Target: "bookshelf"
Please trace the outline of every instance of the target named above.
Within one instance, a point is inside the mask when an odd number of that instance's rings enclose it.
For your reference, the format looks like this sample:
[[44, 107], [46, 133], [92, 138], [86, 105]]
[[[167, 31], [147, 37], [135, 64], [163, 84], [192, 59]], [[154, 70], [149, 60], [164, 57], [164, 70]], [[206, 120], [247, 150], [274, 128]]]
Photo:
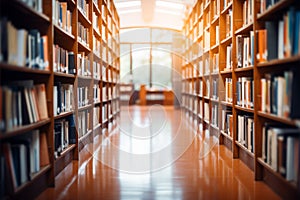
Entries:
[[[55, 176], [61, 172], [72, 160], [79, 160], [78, 154], [85, 145], [93, 142], [94, 137], [113, 124], [119, 114], [119, 91], [117, 83], [119, 79], [119, 17], [113, 2], [109, 0], [56, 0], [48, 1], [44, 0], [28, 1], [15, 1], [1, 0], [0, 33], [0, 123], [0, 144], [1, 184], [0, 193], [0, 198], [33, 198], [49, 186], [55, 186]], [[109, 117], [104, 120], [103, 115]], [[33, 150], [40, 154], [33, 154]], [[28, 164], [29, 168], [23, 167]], [[10, 175], [4, 177], [5, 173]]]
[[[298, 158], [292, 161], [298, 153], [299, 135], [299, 102], [299, 95], [295, 94], [295, 84], [299, 84], [299, 70], [296, 66], [300, 63], [299, 52], [299, 22], [300, 18], [299, 3], [294, 0], [264, 1], [242, 0], [238, 1], [226, 0], [197, 0], [191, 12], [186, 19], [182, 30], [185, 37], [184, 54], [186, 59], [182, 67], [182, 92], [183, 108], [193, 122], [197, 121], [201, 130], [208, 130], [210, 134], [219, 137], [219, 143], [231, 150], [233, 158], [242, 160], [255, 174], [255, 180], [263, 180], [275, 191], [284, 198], [299, 198], [300, 192], [299, 170], [300, 166]], [[274, 149], [266, 153], [267, 148]]]

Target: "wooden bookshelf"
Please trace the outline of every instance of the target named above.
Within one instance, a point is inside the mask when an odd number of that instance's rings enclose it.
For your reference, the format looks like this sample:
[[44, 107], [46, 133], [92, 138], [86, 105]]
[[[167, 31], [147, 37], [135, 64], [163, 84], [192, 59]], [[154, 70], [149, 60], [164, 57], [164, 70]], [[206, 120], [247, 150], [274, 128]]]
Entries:
[[[4, 123], [4, 129], [2, 125], [2, 108], [0, 112], [0, 146], [9, 149], [9, 145], [20, 138], [28, 137], [28, 132], [39, 131], [39, 135], [45, 134], [49, 159], [49, 163], [34, 174], [31, 179], [15, 187], [6, 186], [5, 191], [0, 191], [0, 198], [16, 199], [25, 198], [32, 199], [49, 186], [55, 186], [55, 177], [73, 160], [79, 160], [79, 151], [84, 148], [84, 144], [92, 143], [94, 138], [100, 133], [99, 129], [109, 128], [119, 115], [119, 91], [118, 87], [120, 63], [119, 54], [119, 26], [120, 20], [113, 1], [95, 0], [75, 0], [54, 1], [40, 0], [41, 6], [34, 9], [22, 1], [12, 0], [1, 0], [0, 5], [0, 22], [4, 25], [6, 19], [13, 25], [14, 30], [24, 29], [28, 32], [34, 29], [38, 30], [42, 42], [47, 39], [38, 55], [40, 59], [37, 67], [31, 67], [25, 66], [10, 58], [3, 57], [1, 50], [0, 55], [0, 89], [13, 87], [12, 82], [27, 81], [34, 85], [43, 84], [45, 87], [47, 118], [34, 122], [9, 128], [8, 124]], [[65, 146], [56, 156], [56, 127], [58, 123], [65, 123], [72, 118], [77, 125], [79, 121], [80, 112], [88, 112], [87, 132], [80, 138], [76, 127], [74, 127], [75, 135], [74, 141]], [[68, 100], [64, 99], [63, 109], [58, 111], [55, 107], [56, 97], [55, 92], [58, 87], [64, 88], [64, 92], [72, 94], [70, 99], [71, 109], [65, 104]], [[87, 87], [86, 103], [80, 107], [78, 100], [79, 91], [76, 90], [81, 87]], [[56, 10], [61, 6], [67, 21], [57, 18]], [[78, 29], [79, 23], [88, 31], [83, 34]], [[0, 109], [3, 107], [2, 95], [9, 95], [1, 91]], [[78, 60], [79, 53], [86, 57], [84, 62]], [[81, 8], [82, 3], [89, 5], [87, 10]], [[59, 53], [61, 63], [57, 63], [57, 53]], [[102, 118], [102, 112], [106, 113], [107, 119]], [[1, 183], [7, 183], [12, 180], [1, 180]], [[103, 92], [109, 99], [105, 100], [102, 95]], [[6, 38], [0, 40], [11, 40], [10, 35]], [[20, 116], [24, 111], [12, 115]], [[6, 156], [0, 151], [1, 159]], [[36, 98], [32, 92], [29, 98]], [[94, 88], [98, 88], [97, 97]], [[8, 55], [10, 56], [10, 50], [7, 46]], [[36, 105], [27, 104], [32, 108]], [[38, 115], [32, 114], [38, 120]], [[94, 27], [97, 23], [99, 30]], [[106, 46], [104, 50], [99, 46]], [[1, 169], [5, 163], [1, 162]], [[63, 62], [68, 57], [68, 62]], [[22, 58], [27, 56], [20, 54]], [[7, 115], [5, 119], [12, 117]], [[72, 64], [70, 58], [74, 59]]]
[[[284, 57], [268, 59], [262, 62], [258, 56], [260, 52], [259, 31], [267, 28], [266, 22], [283, 20], [284, 15], [288, 21], [288, 12], [293, 8], [292, 13], [299, 13], [299, 3], [295, 0], [281, 0], [270, 6], [263, 7], [272, 1], [257, 1], [253, 0], [227, 1], [218, 0], [212, 1], [198, 0], [186, 20], [182, 29], [183, 34], [186, 38], [184, 55], [186, 60], [182, 67], [183, 75], [183, 108], [193, 121], [197, 117], [202, 130], [209, 130], [211, 135], [218, 136], [220, 144], [224, 145], [232, 151], [232, 157], [243, 161], [255, 174], [255, 180], [263, 180], [275, 191], [284, 198], [300, 198], [300, 181], [298, 175], [298, 182], [292, 184], [288, 181], [280, 173], [275, 171], [261, 159], [262, 155], [262, 130], [265, 123], [273, 123], [289, 127], [299, 127], [299, 119], [281, 116], [268, 112], [262, 111], [261, 79], [270, 74], [275, 74], [274, 77], [282, 75], [287, 71], [300, 71], [297, 67], [300, 62], [299, 54], [284, 55]], [[238, 116], [250, 118], [251, 131], [253, 143], [254, 152], [252, 152], [237, 140], [239, 120], [244, 119]], [[232, 123], [233, 131], [230, 136], [222, 130], [222, 110], [232, 111]], [[238, 99], [239, 92], [246, 89], [240, 87], [244, 83], [247, 88], [251, 88], [252, 92], [245, 100]], [[213, 90], [212, 82], [218, 78], [218, 101], [211, 97]], [[212, 125], [213, 109], [214, 105], [218, 105], [218, 126]], [[197, 43], [192, 45], [201, 45], [198, 52], [191, 52], [192, 44], [188, 40], [196, 39]], [[232, 96], [230, 102], [225, 99], [228, 91], [226, 80], [229, 80]], [[218, 71], [214, 72], [214, 57], [218, 53]], [[231, 15], [232, 20], [229, 27], [227, 22]], [[193, 94], [197, 94], [196, 104]], [[217, 12], [214, 6], [220, 8]], [[209, 37], [204, 34], [209, 31]], [[300, 78], [296, 72], [296, 79]], [[201, 24], [200, 28], [195, 24]], [[296, 164], [299, 169], [300, 163]], [[230, 62], [225, 62], [230, 58]]]

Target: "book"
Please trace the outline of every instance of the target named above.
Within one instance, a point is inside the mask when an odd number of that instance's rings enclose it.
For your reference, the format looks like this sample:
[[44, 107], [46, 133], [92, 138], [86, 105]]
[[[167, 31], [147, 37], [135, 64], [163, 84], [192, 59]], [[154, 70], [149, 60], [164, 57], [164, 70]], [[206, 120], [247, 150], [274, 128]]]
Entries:
[[47, 101], [46, 98], [46, 91], [45, 84], [37, 84], [39, 85], [35, 85], [35, 92], [37, 99], [37, 104], [39, 112], [39, 116], [40, 120], [47, 119], [48, 117]]
[[42, 132], [41, 132], [39, 136], [40, 136], [39, 140], [40, 142], [40, 146], [39, 144], [40, 150], [40, 167], [42, 167], [46, 166], [50, 164], [50, 161], [48, 149], [47, 137], [46, 133]]

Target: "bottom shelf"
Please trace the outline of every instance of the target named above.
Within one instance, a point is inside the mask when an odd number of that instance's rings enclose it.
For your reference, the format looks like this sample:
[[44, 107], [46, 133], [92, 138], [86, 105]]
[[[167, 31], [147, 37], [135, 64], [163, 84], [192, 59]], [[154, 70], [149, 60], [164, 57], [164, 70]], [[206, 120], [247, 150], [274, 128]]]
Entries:
[[254, 154], [245, 147], [240, 143], [236, 141], [235, 142], [236, 146], [237, 144], [238, 150], [238, 155], [239, 159], [243, 161], [253, 172], [254, 170]]
[[[277, 193], [285, 199], [299, 199], [300, 195], [298, 192], [297, 194], [297, 187], [295, 182], [289, 181], [284, 178], [281, 174], [273, 170], [271, 166], [265, 162], [264, 161], [262, 158], [257, 158], [258, 164], [261, 168], [262, 166], [262, 180], [266, 182], [269, 187], [270, 187]], [[277, 189], [280, 188], [280, 190]]]
[[76, 147], [76, 145], [74, 144], [72, 144], [68, 146], [55, 161], [55, 167], [54, 172], [55, 176], [56, 176], [72, 161], [74, 157], [74, 153], [73, 151]]
[[220, 137], [220, 144], [224, 145], [225, 147], [231, 151], [232, 151], [232, 141], [233, 141], [231, 137], [223, 131], [219, 131], [221, 132]]
[[[32, 177], [32, 180], [25, 183], [18, 188], [17, 189], [11, 198], [14, 199], [33, 199], [36, 197], [43, 191], [48, 187], [50, 186], [49, 183], [49, 176], [51, 168], [51, 165], [47, 165], [47, 166], [41, 168], [39, 172], [35, 173]], [[53, 183], [50, 184], [54, 184], [54, 180], [53, 179]]]

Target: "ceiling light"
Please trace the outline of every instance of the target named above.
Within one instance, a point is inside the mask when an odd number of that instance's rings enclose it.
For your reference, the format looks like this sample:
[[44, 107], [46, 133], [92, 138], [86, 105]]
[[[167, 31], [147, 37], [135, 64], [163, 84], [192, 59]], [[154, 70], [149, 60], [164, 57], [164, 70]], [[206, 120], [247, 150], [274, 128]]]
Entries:
[[127, 9], [129, 10], [125, 10], [118, 12], [121, 16], [123, 14], [127, 14], [141, 12], [141, 9]]
[[157, 9], [156, 9], [157, 10], [155, 11], [160, 13], [174, 15], [180, 16], [184, 13], [172, 11], [169, 10]]
[[137, 6], [141, 6], [141, 2], [139, 1], [129, 1], [127, 2], [122, 2], [116, 3], [116, 6], [118, 9], [123, 8], [133, 7]]
[[156, 6], [167, 8], [178, 9], [183, 9], [184, 7], [184, 5], [179, 3], [170, 2], [158, 0], [157, 2], [156, 0]]

